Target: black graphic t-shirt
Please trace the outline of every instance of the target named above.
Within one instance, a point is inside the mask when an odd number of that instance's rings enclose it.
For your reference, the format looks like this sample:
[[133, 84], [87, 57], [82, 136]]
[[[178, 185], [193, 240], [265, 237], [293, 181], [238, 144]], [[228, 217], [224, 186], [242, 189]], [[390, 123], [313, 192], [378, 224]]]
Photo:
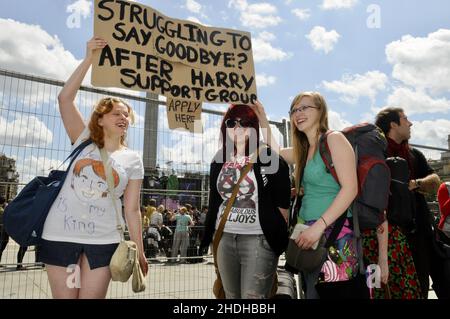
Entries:
[[[252, 169], [243, 180], [240, 185], [239, 191], [233, 204], [223, 232], [239, 234], [263, 234], [259, 219], [258, 210], [258, 193], [256, 177]], [[224, 163], [217, 180], [217, 189], [223, 201], [218, 210], [218, 217], [216, 221], [216, 230], [227, 205], [228, 201], [232, 194], [233, 187], [240, 178], [240, 172], [244, 166], [248, 163], [249, 159], [247, 156], [233, 159], [229, 162]]]

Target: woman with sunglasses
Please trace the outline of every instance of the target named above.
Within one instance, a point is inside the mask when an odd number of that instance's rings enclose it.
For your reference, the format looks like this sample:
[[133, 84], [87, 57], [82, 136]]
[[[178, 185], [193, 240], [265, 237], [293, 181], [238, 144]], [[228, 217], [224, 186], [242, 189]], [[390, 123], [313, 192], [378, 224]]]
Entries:
[[[356, 196], [358, 191], [355, 159], [355, 155], [351, 145], [341, 132], [332, 132], [328, 137], [328, 144], [340, 184], [337, 184], [331, 174], [327, 173], [325, 165], [318, 151], [318, 145], [320, 136], [329, 130], [327, 105], [324, 98], [318, 92], [304, 92], [297, 95], [292, 101], [289, 113], [290, 117], [293, 147], [278, 150], [281, 156], [290, 164], [295, 164], [295, 187], [298, 194], [303, 193], [302, 203], [298, 218], [298, 222], [308, 225], [308, 229], [300, 233], [295, 241], [300, 249], [310, 249], [342, 214], [346, 213], [348, 208]], [[264, 136], [274, 150], [280, 148], [274, 139], [262, 104], [258, 102], [251, 106], [258, 116]], [[318, 299], [319, 296], [315, 287], [321, 270], [321, 265], [320, 268], [308, 273], [303, 273], [306, 286], [306, 299]], [[342, 240], [352, 245], [352, 232], [348, 219], [337, 239]]]
[[217, 262], [225, 293], [227, 299], [255, 299], [270, 298], [272, 290], [279, 257], [283, 252], [288, 244], [287, 217], [290, 200], [289, 169], [285, 161], [275, 153], [262, 145], [259, 139], [259, 121], [253, 110], [247, 105], [231, 105], [225, 115], [221, 125], [221, 148], [213, 159], [210, 170], [209, 210], [205, 222], [205, 233], [201, 248], [208, 247], [213, 238], [234, 188], [245, 166], [252, 162], [253, 166], [240, 184], [236, 198], [232, 204], [217, 251]]

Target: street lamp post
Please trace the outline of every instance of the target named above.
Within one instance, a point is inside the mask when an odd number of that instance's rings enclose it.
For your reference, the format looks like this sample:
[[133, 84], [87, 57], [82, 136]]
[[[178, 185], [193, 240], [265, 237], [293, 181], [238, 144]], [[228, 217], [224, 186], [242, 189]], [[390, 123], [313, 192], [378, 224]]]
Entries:
[[11, 185], [10, 185], [12, 178], [13, 180], [14, 172], [14, 168], [13, 170], [12, 165], [9, 165], [9, 167], [6, 172], [7, 181], [7, 185], [6, 192], [7, 190], [6, 197], [6, 201], [9, 202], [10, 196]]

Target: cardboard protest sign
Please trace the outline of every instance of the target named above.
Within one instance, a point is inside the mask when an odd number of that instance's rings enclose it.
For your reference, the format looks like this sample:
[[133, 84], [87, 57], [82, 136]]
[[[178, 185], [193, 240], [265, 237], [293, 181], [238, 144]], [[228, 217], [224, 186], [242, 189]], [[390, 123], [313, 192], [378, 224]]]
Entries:
[[106, 40], [108, 45], [94, 56], [92, 75], [92, 84], [96, 86], [109, 87], [116, 87], [156, 93], [174, 99], [220, 103], [240, 103], [247, 104], [256, 100], [256, 85], [250, 33], [228, 29], [208, 27], [189, 21], [170, 18], [147, 6], [122, 0], [94, 0], [94, 34]]
[[194, 133], [203, 133], [202, 126], [201, 117], [202, 107], [202, 103], [197, 101], [191, 101], [179, 100], [167, 98], [166, 107], [167, 105], [167, 116], [169, 124], [169, 129], [177, 129], [182, 128]]

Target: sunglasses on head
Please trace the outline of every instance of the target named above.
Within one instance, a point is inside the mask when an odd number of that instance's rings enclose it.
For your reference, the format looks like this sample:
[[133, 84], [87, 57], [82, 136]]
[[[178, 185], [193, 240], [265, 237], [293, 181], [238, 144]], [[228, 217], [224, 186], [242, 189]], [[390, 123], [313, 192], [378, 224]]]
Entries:
[[251, 121], [244, 119], [230, 119], [232, 118], [225, 120], [225, 124], [227, 128], [233, 128], [235, 127], [238, 122], [240, 126], [240, 127], [245, 128], [251, 127], [252, 125]]

